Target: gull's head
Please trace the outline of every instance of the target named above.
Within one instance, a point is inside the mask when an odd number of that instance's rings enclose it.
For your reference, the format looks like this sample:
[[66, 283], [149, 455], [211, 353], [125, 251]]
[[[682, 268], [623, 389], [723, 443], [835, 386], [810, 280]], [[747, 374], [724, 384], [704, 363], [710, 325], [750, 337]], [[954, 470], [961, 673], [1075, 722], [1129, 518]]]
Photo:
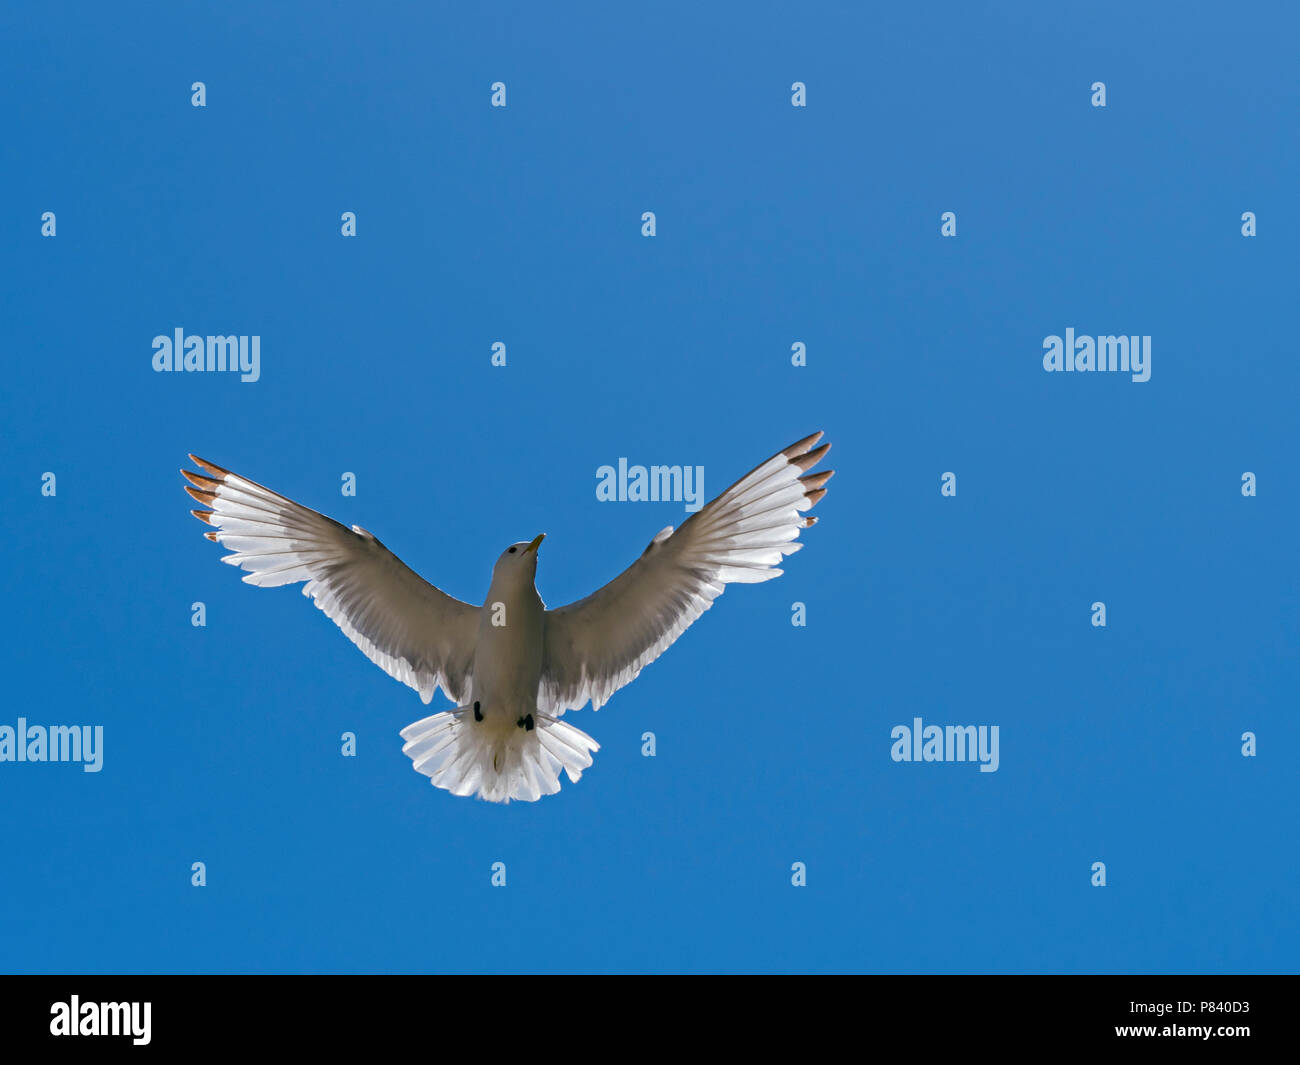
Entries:
[[493, 579], [515, 575], [532, 580], [536, 574], [538, 549], [545, 536], [544, 532], [532, 540], [515, 543], [504, 550], [494, 566]]

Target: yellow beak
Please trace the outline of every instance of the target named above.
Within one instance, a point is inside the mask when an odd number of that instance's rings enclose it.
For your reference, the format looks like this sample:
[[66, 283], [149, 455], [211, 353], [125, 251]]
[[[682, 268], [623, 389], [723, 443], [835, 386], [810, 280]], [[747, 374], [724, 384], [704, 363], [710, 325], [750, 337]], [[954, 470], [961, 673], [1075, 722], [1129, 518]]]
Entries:
[[546, 534], [544, 533], [538, 535], [525, 549], [525, 553], [537, 551], [538, 547], [544, 539]]

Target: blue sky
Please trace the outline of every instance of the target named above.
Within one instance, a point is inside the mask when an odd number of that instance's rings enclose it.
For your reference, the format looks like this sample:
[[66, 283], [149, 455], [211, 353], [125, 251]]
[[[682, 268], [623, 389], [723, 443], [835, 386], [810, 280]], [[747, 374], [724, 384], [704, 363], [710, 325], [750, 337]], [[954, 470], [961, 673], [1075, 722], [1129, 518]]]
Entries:
[[[104, 767], [0, 762], [0, 968], [32, 972], [639, 971], [1140, 972], [1295, 971], [1297, 456], [1294, 255], [1300, 228], [1293, 14], [1276, 5], [924, 5], [492, 5], [123, 4], [7, 4], [0, 47], [4, 166], [0, 258], [5, 290], [2, 494], [5, 705], [0, 721], [103, 725]], [[178, 472], [192, 450], [375, 535], [448, 593], [479, 603], [501, 548], [546, 530], [537, 584], [552, 607], [581, 597], [619, 572], [683, 506], [596, 501], [596, 469], [617, 462], [703, 465], [710, 497], [778, 448], [826, 429], [838, 475], [781, 580], [730, 591], [662, 658], [600, 711], [573, 716], [603, 747], [581, 781], [536, 804], [487, 805], [434, 790], [400, 753], [399, 729], [426, 713], [417, 696], [379, 671], [294, 589], [252, 589], [201, 536]], [[176, 330], [261, 337], [261, 380], [152, 371], [152, 338]], [[1152, 336], [1152, 379], [1043, 372], [1043, 339], [1066, 332]], [[892, 762], [890, 730], [913, 721], [999, 726], [1000, 768]], [[342, 732], [357, 733], [358, 757], [340, 757]]]

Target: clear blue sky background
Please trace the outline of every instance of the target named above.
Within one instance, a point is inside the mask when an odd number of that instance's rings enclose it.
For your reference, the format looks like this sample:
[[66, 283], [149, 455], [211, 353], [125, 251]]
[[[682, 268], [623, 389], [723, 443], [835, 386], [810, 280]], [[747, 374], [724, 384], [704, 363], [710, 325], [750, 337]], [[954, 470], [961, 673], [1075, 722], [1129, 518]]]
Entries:
[[[823, 970], [1002, 972], [1295, 971], [1298, 442], [1294, 256], [1300, 233], [1296, 16], [1281, 4], [895, 5], [491, 5], [373, 4], [6, 4], [0, 36], [3, 340], [4, 723], [103, 724], [105, 768], [0, 763], [0, 967], [23, 971]], [[703, 464], [709, 496], [779, 448], [823, 427], [839, 474], [783, 579], [737, 587], [602, 712], [574, 716], [603, 746], [583, 780], [536, 804], [497, 806], [438, 792], [401, 756], [398, 730], [427, 711], [365, 658], [296, 589], [254, 590], [202, 538], [177, 471], [193, 450], [375, 535], [450, 594], [480, 602], [500, 549], [545, 530], [538, 588], [552, 606], [583, 596], [632, 560], [681, 505], [597, 502], [595, 469], [617, 461]], [[262, 380], [153, 373], [151, 339], [174, 330], [261, 335]], [[1065, 331], [1152, 335], [1152, 380], [1043, 373], [1042, 340]], [[1001, 727], [1001, 768], [891, 762], [889, 730], [913, 719]], [[343, 731], [357, 732], [359, 757], [339, 756]], [[1259, 237], [1241, 237], [1241, 212], [1257, 212]], [[495, 80], [507, 82], [508, 108], [488, 106]], [[57, 238], [40, 237], [41, 212], [57, 212]], [[341, 212], [357, 212], [359, 236], [340, 236]], [[942, 472], [958, 474], [958, 497], [940, 498]], [[191, 862], [207, 862], [208, 887], [190, 886]], [[790, 106], [794, 80], [807, 82], [808, 108]], [[958, 213], [957, 239], [939, 236], [946, 210]], [[489, 886], [494, 861], [507, 862], [508, 887]], [[1095, 80], [1107, 82], [1108, 107], [1089, 106]], [[658, 734], [658, 757], [640, 756], [643, 731]], [[1107, 863], [1108, 887], [1090, 886], [1092, 862]], [[488, 365], [496, 340], [508, 344], [508, 367]], [[1240, 495], [1242, 472], [1258, 475], [1258, 498]], [[1246, 730], [1259, 734], [1258, 758], [1239, 753]], [[791, 887], [792, 862], [807, 863], [808, 887]], [[1093, 601], [1107, 603], [1108, 627], [1089, 624]], [[807, 603], [808, 627], [790, 625], [792, 602]], [[807, 368], [789, 365], [793, 342], [807, 343]]]

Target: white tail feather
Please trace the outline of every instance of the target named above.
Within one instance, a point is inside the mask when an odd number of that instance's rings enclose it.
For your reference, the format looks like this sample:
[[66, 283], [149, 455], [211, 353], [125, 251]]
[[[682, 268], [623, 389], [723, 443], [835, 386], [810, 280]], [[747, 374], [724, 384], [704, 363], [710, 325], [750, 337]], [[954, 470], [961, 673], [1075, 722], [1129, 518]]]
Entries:
[[513, 798], [529, 802], [560, 791], [560, 770], [564, 770], [572, 783], [578, 781], [583, 770], [592, 764], [592, 753], [599, 749], [598, 743], [583, 731], [538, 711], [536, 728], [514, 730], [503, 740], [491, 731], [477, 726], [469, 707], [462, 707], [418, 720], [401, 730], [404, 754], [411, 758], [415, 769], [430, 778], [432, 784], [458, 795], [476, 795], [489, 801], [508, 802]]

